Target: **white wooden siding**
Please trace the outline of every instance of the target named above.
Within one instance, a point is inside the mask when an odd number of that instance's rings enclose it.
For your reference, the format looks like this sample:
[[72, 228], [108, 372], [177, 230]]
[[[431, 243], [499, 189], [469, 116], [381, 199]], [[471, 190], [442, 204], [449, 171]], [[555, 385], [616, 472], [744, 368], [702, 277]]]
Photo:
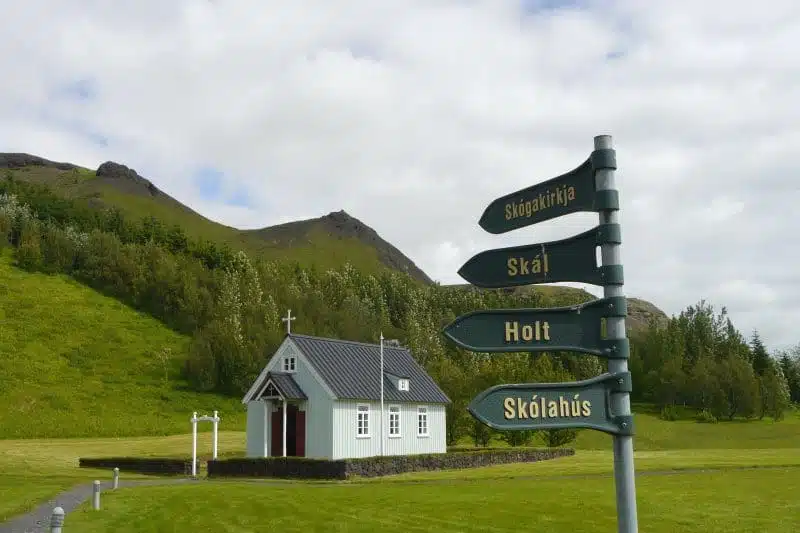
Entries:
[[[435, 404], [395, 403], [385, 402], [383, 421], [384, 455], [402, 455], [446, 452], [446, 411], [443, 405]], [[333, 405], [333, 450], [332, 459], [375, 456], [380, 454], [380, 402], [339, 401]], [[361, 437], [357, 435], [357, 405], [370, 405], [369, 425], [370, 433], [369, 437]], [[389, 406], [400, 406], [400, 437], [389, 437]], [[417, 407], [426, 407], [428, 418], [428, 437], [417, 436]]]
[[267, 446], [269, 441], [267, 440], [266, 411], [264, 402], [258, 401], [250, 401], [247, 405], [246, 440], [246, 457], [264, 457], [267, 453]]
[[[268, 371], [283, 372], [283, 356], [292, 355], [296, 356], [296, 371], [291, 374], [308, 398], [307, 402], [300, 407], [306, 411], [306, 433], [305, 456], [311, 458], [330, 458], [332, 451], [332, 432], [333, 421], [331, 397], [317, 378], [309, 369], [308, 363], [294, 343], [290, 341], [284, 343], [269, 364]], [[267, 431], [267, 451], [272, 443]], [[269, 415], [268, 425], [271, 421], [271, 415]]]

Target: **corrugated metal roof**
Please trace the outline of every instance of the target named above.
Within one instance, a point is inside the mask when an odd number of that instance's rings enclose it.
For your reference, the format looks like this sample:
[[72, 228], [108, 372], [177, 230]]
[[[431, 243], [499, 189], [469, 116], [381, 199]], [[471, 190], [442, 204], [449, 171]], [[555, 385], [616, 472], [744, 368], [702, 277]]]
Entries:
[[266, 377], [266, 382], [272, 381], [272, 382], [284, 398], [294, 400], [303, 400], [307, 399], [307, 396], [290, 374], [281, 372], [269, 372]]
[[[288, 335], [338, 398], [357, 400], [380, 400], [380, 345], [296, 334]], [[404, 348], [384, 346], [384, 401], [390, 401], [432, 403], [451, 403], [447, 396], [414, 358], [410, 351]], [[389, 373], [398, 376], [406, 376], [409, 380], [409, 391], [399, 391], [385, 374]]]

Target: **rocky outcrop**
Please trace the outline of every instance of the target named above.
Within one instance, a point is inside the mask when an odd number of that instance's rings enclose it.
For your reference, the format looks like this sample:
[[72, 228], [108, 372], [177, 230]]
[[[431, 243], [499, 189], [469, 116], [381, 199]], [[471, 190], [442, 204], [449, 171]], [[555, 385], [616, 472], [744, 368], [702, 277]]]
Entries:
[[[97, 178], [111, 180], [122, 180], [122, 183], [114, 183], [118, 187], [122, 186], [123, 189], [129, 189], [125, 192], [134, 193], [138, 192], [141, 193], [145, 191], [153, 197], [160, 193], [159, 189], [148, 180], [139, 175], [135, 170], [121, 164], [110, 161], [106, 161], [98, 167], [96, 174]], [[124, 182], [128, 183], [127, 187]], [[130, 190], [133, 186], [134, 190]]]
[[51, 161], [40, 157], [25, 153], [0, 153], [0, 168], [13, 169], [18, 169], [31, 166], [47, 167], [65, 171], [80, 168], [75, 165], [69, 163], [57, 162]]
[[355, 239], [366, 245], [375, 249], [381, 263], [390, 268], [408, 274], [413, 278], [428, 284], [433, 284], [432, 279], [426, 274], [409, 258], [394, 246], [379, 236], [375, 230], [363, 222], [344, 211], [340, 210], [318, 218], [291, 222], [265, 228], [244, 232], [254, 234], [273, 245], [280, 246], [290, 246], [305, 242], [312, 231], [322, 231], [334, 238], [343, 239]]
[[632, 332], [639, 332], [648, 329], [652, 323], [662, 326], [666, 324], [669, 318], [663, 311], [650, 302], [637, 298], [627, 297], [628, 309], [627, 323], [629, 328]]

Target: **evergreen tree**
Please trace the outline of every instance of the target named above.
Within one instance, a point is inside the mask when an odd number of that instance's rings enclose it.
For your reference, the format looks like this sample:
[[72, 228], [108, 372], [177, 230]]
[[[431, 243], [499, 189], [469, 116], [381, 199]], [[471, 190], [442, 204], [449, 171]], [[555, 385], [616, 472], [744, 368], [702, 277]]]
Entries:
[[791, 402], [800, 403], [800, 343], [790, 351], [787, 351], [782, 354], [779, 360], [781, 370], [786, 380]]
[[761, 391], [759, 419], [765, 416], [769, 416], [776, 420], [781, 420], [790, 404], [790, 391], [787, 381], [779, 364], [773, 363], [765, 370], [764, 375], [758, 378]]
[[751, 358], [753, 369], [758, 376], [762, 376], [769, 367], [770, 365], [770, 357], [757, 330], [754, 330], [751, 340], [750, 349], [751, 347]]
[[736, 415], [750, 418], [757, 413], [759, 405], [759, 397], [758, 384], [752, 367], [744, 358], [733, 357], [722, 361], [717, 366], [717, 378], [721, 385], [724, 400], [720, 405], [720, 411], [712, 413], [719, 418], [724, 417], [731, 421]]

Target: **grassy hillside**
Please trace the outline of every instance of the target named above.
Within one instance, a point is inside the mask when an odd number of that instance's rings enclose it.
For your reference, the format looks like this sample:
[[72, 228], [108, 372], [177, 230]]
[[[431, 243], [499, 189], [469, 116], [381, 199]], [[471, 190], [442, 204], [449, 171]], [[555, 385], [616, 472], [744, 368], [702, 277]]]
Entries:
[[340, 266], [348, 261], [360, 270], [370, 272], [386, 268], [397, 269], [411, 274], [414, 278], [427, 283], [431, 281], [414, 263], [365, 224], [344, 212], [332, 213], [326, 216], [258, 230], [241, 230], [212, 221], [191, 209], [162, 191], [151, 182], [125, 166], [110, 162], [104, 163], [96, 171], [79, 167], [66, 163], [57, 163], [25, 154], [0, 154], [0, 167], [12, 172], [16, 179], [46, 185], [67, 197], [88, 200], [97, 207], [109, 206], [118, 208], [124, 213], [135, 218], [153, 216], [165, 223], [182, 227], [190, 237], [205, 239], [268, 257], [295, 260], [306, 266], [314, 265], [321, 268]]
[[[0, 168], [7, 168], [17, 179], [46, 185], [67, 197], [85, 199], [97, 206], [113, 206], [134, 217], [153, 216], [168, 224], [181, 226], [190, 237], [202, 238], [273, 259], [278, 258], [298, 261], [302, 266], [337, 267], [347, 262], [364, 272], [374, 272], [386, 268], [407, 273], [420, 282], [430, 283], [431, 279], [410, 259], [361, 221], [343, 211], [335, 212], [314, 219], [297, 221], [256, 230], [241, 230], [215, 222], [194, 211], [162, 191], [154, 184], [123, 165], [105, 163], [95, 171], [66, 163], [58, 163], [26, 154], [0, 154]], [[651, 303], [631, 297], [629, 305], [631, 331], [639, 331], [646, 327], [650, 317], [665, 318], [664, 314]], [[578, 302], [592, 298], [586, 291], [560, 286], [534, 286], [516, 290], [540, 292], [551, 301]]]
[[178, 374], [186, 355], [188, 338], [172, 332], [157, 320], [134, 311], [115, 300], [101, 295], [66, 277], [27, 273], [12, 266], [11, 254], [7, 250], [0, 254], [0, 403], [0, 438], [96, 436], [113, 436], [186, 432], [190, 430], [189, 418], [192, 411], [209, 412], [216, 409], [226, 418], [222, 427], [242, 427], [243, 414], [239, 400], [188, 391]]

